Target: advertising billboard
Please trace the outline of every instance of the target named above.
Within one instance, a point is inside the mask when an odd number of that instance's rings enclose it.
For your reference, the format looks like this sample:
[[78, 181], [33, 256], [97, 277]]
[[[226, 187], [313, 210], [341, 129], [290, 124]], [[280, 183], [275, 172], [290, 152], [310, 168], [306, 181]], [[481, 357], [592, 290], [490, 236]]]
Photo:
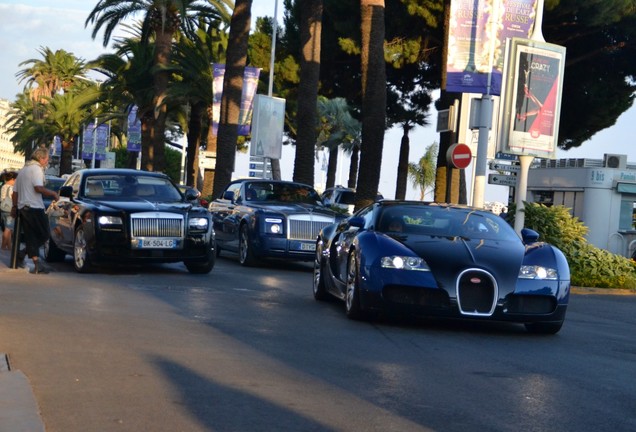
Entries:
[[514, 38], [509, 44], [505, 78], [502, 111], [500, 115], [500, 135], [499, 150], [506, 153], [531, 155], [544, 158], [554, 158], [558, 137], [558, 131], [565, 61], [565, 47], [548, 43], [524, 39]]
[[505, 46], [506, 40], [513, 37], [528, 38], [532, 33], [535, 21], [538, 0], [452, 0], [448, 33], [448, 45], [446, 73], [446, 90], [451, 92], [499, 95], [501, 91]]

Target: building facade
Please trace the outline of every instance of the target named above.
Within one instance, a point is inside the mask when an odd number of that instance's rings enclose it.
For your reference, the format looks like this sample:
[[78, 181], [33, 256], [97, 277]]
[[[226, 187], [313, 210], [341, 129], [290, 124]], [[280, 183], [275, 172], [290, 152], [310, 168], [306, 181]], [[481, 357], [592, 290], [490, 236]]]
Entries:
[[636, 164], [627, 163], [627, 155], [606, 154], [602, 160], [590, 159], [574, 159], [542, 160], [529, 171], [527, 193], [527, 201], [551, 205], [561, 205], [571, 209], [571, 214], [581, 220], [589, 229], [587, 239], [591, 244], [616, 254], [631, 257], [636, 249]]
[[4, 99], [0, 99], [0, 171], [4, 169], [19, 169], [23, 167], [25, 162], [25, 158], [24, 155], [14, 153], [14, 147], [11, 141], [12, 135], [9, 134], [5, 125], [8, 119], [10, 108], [10, 102]]

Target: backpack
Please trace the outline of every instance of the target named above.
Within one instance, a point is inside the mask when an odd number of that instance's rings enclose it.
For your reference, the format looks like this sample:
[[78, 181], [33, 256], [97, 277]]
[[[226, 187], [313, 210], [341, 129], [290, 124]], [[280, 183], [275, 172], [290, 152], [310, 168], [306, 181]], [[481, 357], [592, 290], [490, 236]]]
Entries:
[[2, 199], [0, 205], [0, 210], [7, 213], [11, 212], [13, 206], [12, 193], [14, 188], [10, 185], [2, 185]]

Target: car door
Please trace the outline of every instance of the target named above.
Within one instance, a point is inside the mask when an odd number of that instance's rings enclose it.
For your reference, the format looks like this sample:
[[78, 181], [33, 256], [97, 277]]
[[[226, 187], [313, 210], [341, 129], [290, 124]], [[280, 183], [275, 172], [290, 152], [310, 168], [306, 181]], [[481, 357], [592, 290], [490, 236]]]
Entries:
[[[56, 202], [52, 203], [47, 211], [49, 218], [49, 222], [51, 233], [51, 237], [57, 246], [64, 250], [68, 251], [72, 249], [74, 233], [74, 227], [73, 222], [75, 218], [78, 207], [72, 198], [62, 197]], [[81, 178], [78, 173], [69, 178], [64, 187], [71, 187], [73, 191], [73, 197], [76, 197], [79, 189], [79, 185]]]
[[238, 227], [233, 216], [235, 212], [236, 205], [235, 198], [239, 196], [242, 182], [231, 183], [224, 191], [221, 197], [215, 200], [210, 204], [209, 209], [212, 216], [214, 229], [216, 234], [216, 242], [226, 248], [232, 248], [232, 245], [238, 243]]

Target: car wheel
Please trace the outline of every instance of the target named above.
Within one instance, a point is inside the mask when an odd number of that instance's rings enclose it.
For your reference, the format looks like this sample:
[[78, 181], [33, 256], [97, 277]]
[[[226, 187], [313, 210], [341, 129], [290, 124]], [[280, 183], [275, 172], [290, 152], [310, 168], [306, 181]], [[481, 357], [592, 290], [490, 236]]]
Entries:
[[57, 247], [55, 243], [51, 238], [45, 242], [44, 247], [44, 257], [47, 262], [59, 262], [64, 260], [66, 253]]
[[207, 260], [203, 261], [184, 261], [184, 264], [190, 273], [195, 274], [206, 274], [210, 272], [214, 268], [216, 256], [216, 251], [211, 249], [208, 252]]
[[528, 332], [535, 334], [543, 334], [550, 335], [558, 333], [562, 327], [563, 321], [559, 322], [544, 322], [526, 323], [525, 327]]
[[328, 295], [325, 284], [323, 272], [323, 259], [322, 255], [323, 247], [323, 242], [319, 239], [316, 244], [316, 253], [314, 262], [313, 279], [313, 291], [314, 299], [319, 301], [323, 301], [328, 299]]
[[360, 320], [366, 318], [360, 304], [359, 281], [358, 267], [355, 252], [353, 252], [349, 257], [347, 275], [345, 302], [346, 315], [349, 319]]
[[91, 271], [92, 267], [88, 253], [88, 247], [85, 232], [83, 226], [79, 226], [75, 231], [73, 247], [73, 255], [74, 267], [77, 272], [84, 273]]
[[254, 266], [258, 261], [254, 255], [250, 243], [250, 239], [248, 226], [245, 224], [243, 224], [240, 229], [239, 236], [239, 261], [241, 265], [248, 266]]

